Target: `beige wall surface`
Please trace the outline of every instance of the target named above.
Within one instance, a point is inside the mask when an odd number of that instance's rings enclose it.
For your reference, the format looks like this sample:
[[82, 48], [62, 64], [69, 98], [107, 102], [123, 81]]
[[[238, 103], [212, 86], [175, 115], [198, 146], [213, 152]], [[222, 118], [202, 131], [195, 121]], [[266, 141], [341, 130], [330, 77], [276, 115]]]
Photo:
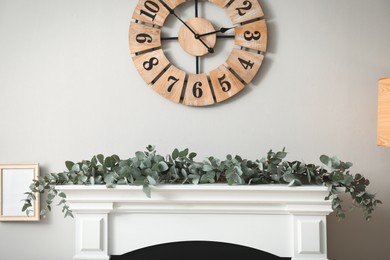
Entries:
[[[200, 159], [209, 155], [222, 157], [228, 153], [239, 154], [253, 159], [262, 157], [269, 149], [287, 148], [289, 159], [297, 159], [318, 163], [320, 154], [336, 155], [340, 158], [354, 163], [353, 171], [362, 173], [371, 180], [371, 187], [385, 203], [375, 212], [373, 220], [365, 223], [359, 211], [350, 212], [345, 221], [339, 223], [333, 215], [329, 216], [328, 236], [329, 258], [333, 260], [387, 259], [390, 239], [390, 148], [379, 148], [376, 144], [377, 80], [390, 74], [390, 0], [261, 0], [269, 26], [269, 50], [259, 74], [239, 95], [220, 105], [204, 108], [194, 108], [175, 104], [161, 97], [143, 82], [131, 61], [127, 41], [128, 25], [137, 0], [0, 0], [0, 163], [39, 162], [42, 173], [63, 171], [65, 160], [77, 161], [90, 158], [97, 153], [111, 154], [115, 153], [125, 158], [149, 144], [155, 144], [162, 154], [170, 153], [175, 147], [188, 148], [197, 152]], [[40, 223], [0, 223], [0, 259], [67, 260], [72, 259], [74, 247], [74, 227], [72, 219], [63, 219], [59, 207]], [[192, 68], [194, 59], [184, 56], [176, 61]], [[174, 46], [167, 46], [167, 55], [176, 62], [173, 52]], [[225, 21], [224, 13], [216, 13], [216, 20]], [[227, 58], [228, 52], [221, 51], [215, 54]], [[214, 66], [210, 58], [203, 67]]]

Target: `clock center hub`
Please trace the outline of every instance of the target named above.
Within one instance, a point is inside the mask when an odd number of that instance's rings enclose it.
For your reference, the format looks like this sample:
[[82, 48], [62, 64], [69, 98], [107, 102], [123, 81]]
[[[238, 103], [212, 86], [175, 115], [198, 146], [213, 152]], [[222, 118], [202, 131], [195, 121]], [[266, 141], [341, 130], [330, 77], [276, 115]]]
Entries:
[[[180, 28], [178, 38], [180, 44], [183, 50], [191, 55], [196, 56], [202, 56], [208, 53], [211, 53], [212, 48], [214, 48], [216, 41], [216, 34], [212, 34], [203, 36], [200, 35], [204, 34], [215, 31], [215, 30], [211, 22], [203, 18], [196, 17], [188, 20]], [[190, 26], [191, 30], [188, 28]]]

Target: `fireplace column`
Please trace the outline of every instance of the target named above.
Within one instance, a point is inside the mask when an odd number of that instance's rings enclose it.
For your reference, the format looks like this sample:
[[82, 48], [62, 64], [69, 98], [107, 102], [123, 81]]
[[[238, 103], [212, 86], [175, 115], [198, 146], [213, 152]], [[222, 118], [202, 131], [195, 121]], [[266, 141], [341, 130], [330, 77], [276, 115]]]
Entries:
[[78, 260], [109, 260], [110, 258], [108, 254], [108, 213], [112, 211], [113, 207], [113, 203], [72, 203], [72, 207], [75, 217], [76, 236], [75, 239], [75, 254], [73, 259]]
[[323, 212], [323, 209], [318, 208], [314, 205], [303, 205], [300, 207], [294, 204], [294, 209], [290, 211], [292, 218], [292, 223], [293, 233], [292, 231], [293, 249], [292, 260], [328, 260], [327, 255], [326, 221], [326, 216], [329, 212]]

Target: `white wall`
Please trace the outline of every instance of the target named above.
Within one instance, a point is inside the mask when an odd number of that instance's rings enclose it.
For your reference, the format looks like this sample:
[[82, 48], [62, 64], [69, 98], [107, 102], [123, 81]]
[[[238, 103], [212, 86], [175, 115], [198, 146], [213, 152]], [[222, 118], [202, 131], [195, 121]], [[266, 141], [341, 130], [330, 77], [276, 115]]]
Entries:
[[[236, 153], [249, 158], [260, 158], [270, 149], [282, 149], [285, 145], [290, 153], [289, 158], [319, 163], [318, 157], [324, 153], [354, 162], [354, 170], [362, 173], [371, 180], [371, 190], [376, 191], [385, 204], [376, 210], [373, 221], [366, 223], [358, 211], [349, 214], [346, 221], [338, 222], [333, 215], [329, 217], [329, 258], [335, 260], [386, 259], [390, 232], [389, 218], [390, 214], [390, 190], [386, 187], [390, 182], [390, 148], [376, 147], [377, 78], [390, 75], [390, 36], [388, 29], [390, 22], [390, 1], [384, 0], [265, 0], [261, 1], [269, 23], [269, 51], [260, 73], [246, 90], [223, 104], [207, 108], [195, 108], [174, 104], [161, 97], [143, 83], [130, 59], [127, 41], [128, 24], [137, 0], [0, 0], [0, 162], [39, 162], [43, 172], [57, 172], [65, 169], [63, 161], [87, 159], [98, 153], [110, 154], [115, 153], [125, 158], [149, 144], [155, 144], [162, 154], [171, 152], [175, 147], [192, 149], [198, 153], [200, 158], [210, 155], [223, 156], [228, 153]], [[73, 254], [73, 219], [63, 219], [60, 211], [57, 207], [46, 219], [38, 223], [0, 223], [0, 259], [70, 260]], [[218, 21], [224, 18], [218, 13]]]

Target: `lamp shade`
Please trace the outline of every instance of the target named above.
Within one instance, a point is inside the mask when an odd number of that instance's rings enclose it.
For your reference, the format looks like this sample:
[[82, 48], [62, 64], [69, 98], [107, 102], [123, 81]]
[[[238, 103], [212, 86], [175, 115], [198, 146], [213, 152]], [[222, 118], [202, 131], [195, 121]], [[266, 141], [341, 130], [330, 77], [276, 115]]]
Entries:
[[383, 78], [378, 81], [378, 121], [377, 144], [380, 146], [386, 146], [390, 147], [390, 78]]

